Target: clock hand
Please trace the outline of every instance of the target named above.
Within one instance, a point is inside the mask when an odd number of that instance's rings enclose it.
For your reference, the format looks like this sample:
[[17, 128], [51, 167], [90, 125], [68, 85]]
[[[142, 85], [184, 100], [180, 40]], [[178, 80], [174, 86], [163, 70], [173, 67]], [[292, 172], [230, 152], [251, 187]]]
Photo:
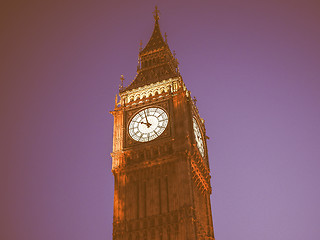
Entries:
[[139, 123], [147, 125], [148, 128], [153, 124], [142, 122]]
[[147, 117], [145, 110], [144, 111], [145, 116], [147, 123], [146, 124], [148, 128], [153, 124], [151, 124], [149, 123]]

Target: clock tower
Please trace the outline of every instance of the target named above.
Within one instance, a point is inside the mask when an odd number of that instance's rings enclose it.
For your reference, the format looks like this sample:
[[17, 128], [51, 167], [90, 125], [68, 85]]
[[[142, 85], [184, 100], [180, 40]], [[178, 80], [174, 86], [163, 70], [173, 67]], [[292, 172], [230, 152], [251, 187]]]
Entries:
[[168, 45], [167, 38], [163, 39], [159, 25], [159, 17], [157, 7], [154, 13], [155, 22], [154, 29], [149, 41], [144, 48], [140, 47], [137, 74], [133, 81], [127, 87], [123, 87], [123, 75], [121, 79], [119, 93], [120, 99], [116, 95], [115, 108], [112, 112], [114, 119], [112, 163], [112, 170], [114, 177], [114, 203], [113, 226], [113, 240], [214, 240], [214, 235], [210, 199], [211, 192], [210, 175], [204, 120], [200, 116], [196, 105], [184, 83], [178, 67], [178, 62]]

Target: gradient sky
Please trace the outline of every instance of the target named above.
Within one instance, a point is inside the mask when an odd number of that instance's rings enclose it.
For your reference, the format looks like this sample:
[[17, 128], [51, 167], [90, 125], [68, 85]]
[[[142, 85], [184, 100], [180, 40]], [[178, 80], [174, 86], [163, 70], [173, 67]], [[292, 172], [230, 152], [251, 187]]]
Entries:
[[0, 240], [101, 240], [112, 239], [113, 177], [111, 171], [111, 162], [113, 118], [109, 111], [113, 109], [121, 73], [126, 77], [125, 85], [135, 77], [140, 39], [146, 44], [152, 32], [154, 20], [152, 14], [156, 3], [160, 10], [160, 26], [162, 33], [167, 32], [169, 47], [177, 53], [183, 78], [192, 95], [197, 97], [199, 110], [206, 123], [213, 189], [212, 203], [216, 240], [265, 240], [320, 239], [320, 78], [320, 2], [316, 0], [259, 0], [137, 1], [68, 1], [13, 1], [1, 2], [0, 11], [0, 69], [1, 157]]

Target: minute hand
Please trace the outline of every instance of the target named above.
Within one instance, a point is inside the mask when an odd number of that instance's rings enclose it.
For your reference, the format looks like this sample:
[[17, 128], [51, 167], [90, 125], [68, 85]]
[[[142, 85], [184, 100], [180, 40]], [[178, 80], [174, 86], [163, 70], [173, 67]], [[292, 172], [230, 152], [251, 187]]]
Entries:
[[151, 124], [149, 123], [147, 117], [145, 110], [144, 111], [144, 112], [147, 124], [146, 122], [146, 124], [148, 128], [153, 124]]

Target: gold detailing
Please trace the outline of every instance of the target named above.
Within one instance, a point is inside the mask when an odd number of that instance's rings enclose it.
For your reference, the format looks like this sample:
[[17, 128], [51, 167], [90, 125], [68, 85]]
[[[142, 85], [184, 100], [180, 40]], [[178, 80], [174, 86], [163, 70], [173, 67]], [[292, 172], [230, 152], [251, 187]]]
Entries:
[[115, 98], [115, 109], [118, 105], [118, 95], [116, 93]]
[[155, 7], [155, 11], [153, 12], [154, 16], [154, 17], [156, 21], [159, 20], [160, 17], [159, 16], [160, 11], [158, 9], [156, 5]]
[[196, 185], [202, 193], [206, 192], [210, 194], [211, 194], [212, 190], [210, 180], [211, 179], [210, 172], [209, 168], [206, 162], [199, 156], [201, 155], [196, 153], [192, 154], [189, 152], [187, 152], [187, 155], [190, 160], [191, 167], [192, 171], [192, 177]]
[[196, 106], [197, 100], [195, 96], [194, 95], [193, 100], [193, 101]]
[[119, 87], [119, 90], [122, 90], [123, 88], [123, 82], [125, 79], [124, 80], [124, 75], [120, 75], [122, 76], [120, 77], [121, 83]]
[[153, 83], [148, 85], [120, 93], [120, 97], [124, 100], [120, 102], [127, 103], [129, 103], [135, 101], [139, 99], [147, 98], [153, 96], [157, 94], [168, 93], [172, 93], [177, 92], [181, 87], [184, 91], [188, 91], [187, 90], [181, 78], [177, 77], [179, 78], [169, 78], [168, 80], [164, 80], [160, 82]]

